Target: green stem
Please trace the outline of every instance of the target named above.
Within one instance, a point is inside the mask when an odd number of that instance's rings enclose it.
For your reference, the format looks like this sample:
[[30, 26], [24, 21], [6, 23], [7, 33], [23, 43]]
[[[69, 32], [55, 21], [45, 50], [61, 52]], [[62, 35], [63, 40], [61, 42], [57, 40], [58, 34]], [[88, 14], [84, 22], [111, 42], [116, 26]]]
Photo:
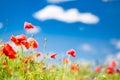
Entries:
[[44, 42], [43, 49], [43, 53], [46, 55], [44, 56], [45, 62], [46, 67], [48, 64], [47, 60], [48, 62], [48, 53], [46, 51], [46, 44], [47, 40], [48, 39], [44, 38]]
[[43, 52], [44, 54], [45, 52], [47, 56], [46, 49], [46, 45], [47, 39], [45, 37], [44, 41]]

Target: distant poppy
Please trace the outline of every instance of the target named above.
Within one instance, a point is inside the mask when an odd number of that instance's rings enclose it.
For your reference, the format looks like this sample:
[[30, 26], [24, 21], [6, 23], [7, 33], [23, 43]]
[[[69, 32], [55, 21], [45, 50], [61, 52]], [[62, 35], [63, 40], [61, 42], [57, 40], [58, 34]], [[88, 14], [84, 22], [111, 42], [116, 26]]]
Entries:
[[38, 57], [42, 56], [41, 55], [41, 53], [39, 52], [35, 55]]
[[22, 70], [26, 70], [28, 68], [26, 66], [22, 65], [21, 64], [21, 68]]
[[26, 48], [27, 49], [31, 48], [30, 47], [30, 43], [26, 41], [23, 41], [22, 43]]
[[8, 66], [7, 62], [5, 61], [6, 60], [2, 61], [2, 63], [6, 68]]
[[70, 62], [71, 61], [67, 58], [64, 58], [62, 61], [63, 64], [69, 64]]
[[21, 42], [24, 42], [22, 41], [27, 40], [27, 37], [26, 36], [22, 34], [22, 35], [15, 36], [11, 36], [11, 41], [13, 42], [18, 46], [22, 45], [21, 44]]
[[79, 66], [76, 64], [72, 64], [70, 67], [71, 70], [75, 72], [78, 72], [79, 70]]
[[26, 58], [24, 58], [22, 59], [23, 63], [27, 63], [26, 64], [28, 63], [28, 59]]
[[30, 44], [32, 48], [38, 48], [38, 43], [35, 39], [31, 38], [29, 38], [28, 41]]
[[74, 58], [76, 57], [76, 53], [74, 49], [70, 49], [72, 50], [67, 51], [67, 54]]
[[116, 72], [119, 73], [120, 73], [120, 68], [116, 69]]
[[113, 59], [109, 65], [109, 67], [113, 68], [117, 67], [118, 64], [117, 61], [114, 60]]
[[114, 69], [110, 67], [109, 66], [106, 70], [106, 73], [109, 74], [114, 74]]
[[94, 71], [97, 73], [100, 73], [101, 71], [101, 67], [99, 66], [97, 66]]
[[50, 58], [55, 59], [57, 54], [55, 53], [54, 53], [50, 55]]
[[25, 22], [24, 25], [24, 29], [27, 30], [35, 28], [34, 27], [31, 23]]
[[11, 45], [7, 43], [5, 43], [3, 49], [2, 50], [4, 54], [5, 52], [5, 55], [9, 57], [11, 59], [17, 58], [16, 57], [16, 53], [13, 49]]

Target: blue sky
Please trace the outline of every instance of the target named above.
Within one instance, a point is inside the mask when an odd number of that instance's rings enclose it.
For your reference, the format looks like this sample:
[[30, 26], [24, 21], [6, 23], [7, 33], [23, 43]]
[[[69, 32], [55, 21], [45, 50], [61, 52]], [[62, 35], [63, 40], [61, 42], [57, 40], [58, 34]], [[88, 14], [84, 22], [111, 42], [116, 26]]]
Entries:
[[[39, 50], [42, 51], [43, 45], [43, 39], [47, 37], [47, 51], [50, 52], [57, 52], [59, 55], [64, 54], [67, 50], [72, 49], [72, 48], [76, 50], [77, 54], [77, 59], [98, 60], [104, 60], [107, 58], [111, 58], [111, 56], [115, 58], [120, 58], [120, 6], [120, 0], [68, 0], [0, 0], [0, 38], [4, 40], [4, 41], [8, 41], [9, 38], [12, 34], [17, 35], [22, 34], [22, 33], [27, 35], [30, 36], [30, 34], [26, 33], [23, 27], [25, 21], [29, 22], [38, 27], [37, 28], [33, 33], [35, 33], [35, 38], [39, 41], [40, 47], [39, 45]], [[8, 19], [8, 24], [7, 26], [6, 19]]]

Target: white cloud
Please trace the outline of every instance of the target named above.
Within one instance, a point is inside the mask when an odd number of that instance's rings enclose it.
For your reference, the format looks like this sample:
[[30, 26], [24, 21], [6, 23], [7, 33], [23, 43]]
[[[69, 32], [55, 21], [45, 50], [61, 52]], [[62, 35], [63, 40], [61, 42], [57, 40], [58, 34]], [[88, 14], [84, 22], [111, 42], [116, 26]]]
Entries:
[[[113, 60], [116, 60], [118, 62], [120, 61], [120, 52], [116, 53], [115, 55], [111, 54], [107, 55], [105, 60], [104, 63], [105, 64], [109, 65], [108, 64]], [[118, 63], [118, 64], [119, 64], [120, 63]]]
[[65, 2], [76, 1], [74, 0], [46, 0], [50, 3], [60, 3]]
[[120, 52], [118, 52], [116, 56], [116, 59], [119, 60], [120, 60]]
[[99, 22], [99, 18], [91, 13], [87, 12], [89, 13], [80, 13], [76, 8], [72, 8], [68, 10], [65, 10], [61, 7], [53, 5], [50, 5], [44, 8], [45, 9], [40, 10], [37, 12], [33, 14], [33, 17], [37, 19], [42, 21], [49, 20], [53, 19], [56, 20], [64, 22], [69, 23], [81, 22], [87, 24], [95, 24]]
[[111, 40], [111, 45], [112, 43], [115, 47], [115, 48], [120, 50], [120, 40], [114, 39]]
[[35, 34], [40, 32], [41, 30], [39, 26], [35, 26], [34, 29], [27, 30], [27, 34]]
[[108, 65], [111, 61], [115, 59], [115, 56], [111, 55], [113, 54], [108, 54], [110, 55], [107, 55], [105, 60], [104, 63], [104, 64]]
[[85, 52], [89, 52], [93, 51], [93, 49], [91, 45], [89, 44], [84, 43], [86, 44], [81, 45], [80, 50], [84, 51]]
[[101, 0], [104, 2], [113, 2], [118, 1], [120, 0]]
[[2, 25], [4, 24], [0, 23], [0, 29], [4, 26]]
[[111, 0], [101, 0], [104, 2], [109, 2]]

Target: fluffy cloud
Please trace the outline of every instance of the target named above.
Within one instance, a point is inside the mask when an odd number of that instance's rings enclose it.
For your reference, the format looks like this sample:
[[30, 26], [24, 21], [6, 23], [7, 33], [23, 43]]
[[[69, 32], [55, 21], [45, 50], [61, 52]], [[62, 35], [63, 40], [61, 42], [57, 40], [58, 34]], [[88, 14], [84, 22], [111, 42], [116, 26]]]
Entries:
[[119, 60], [120, 60], [120, 52], [118, 52], [116, 56], [116, 59]]
[[93, 49], [91, 45], [89, 44], [83, 44], [82, 46], [81, 44], [80, 50], [84, 51], [85, 52], [89, 52], [93, 51]]
[[120, 0], [101, 0], [104, 2], [115, 2]]
[[1, 22], [0, 25], [0, 30], [2, 28], [3, 24]]
[[111, 42], [116, 48], [117, 49], [119, 49], [120, 51], [120, 40], [112, 39]]
[[65, 10], [61, 7], [53, 5], [50, 5], [44, 8], [45, 9], [40, 10], [37, 12], [33, 14], [34, 18], [35, 18], [42, 21], [49, 20], [53, 19], [56, 20], [64, 22], [69, 23], [81, 22], [87, 24], [95, 24], [99, 22], [99, 18], [91, 13], [87, 12], [89, 13], [80, 13], [76, 8], [72, 8], [68, 10]]
[[108, 2], [116, 2], [120, 0], [102, 0], [102, 1], [107, 3]]
[[115, 55], [111, 54], [107, 55], [105, 60], [104, 63], [105, 64], [109, 64], [112, 60], [116, 60], [118, 63], [120, 60], [120, 52], [116, 53]]
[[101, 0], [104, 2], [109, 2], [111, 0]]
[[41, 30], [39, 26], [35, 26], [35, 28], [33, 29], [27, 30], [27, 34], [35, 34], [40, 32]]
[[60, 3], [65, 2], [76, 1], [74, 0], [46, 0], [50, 3]]

